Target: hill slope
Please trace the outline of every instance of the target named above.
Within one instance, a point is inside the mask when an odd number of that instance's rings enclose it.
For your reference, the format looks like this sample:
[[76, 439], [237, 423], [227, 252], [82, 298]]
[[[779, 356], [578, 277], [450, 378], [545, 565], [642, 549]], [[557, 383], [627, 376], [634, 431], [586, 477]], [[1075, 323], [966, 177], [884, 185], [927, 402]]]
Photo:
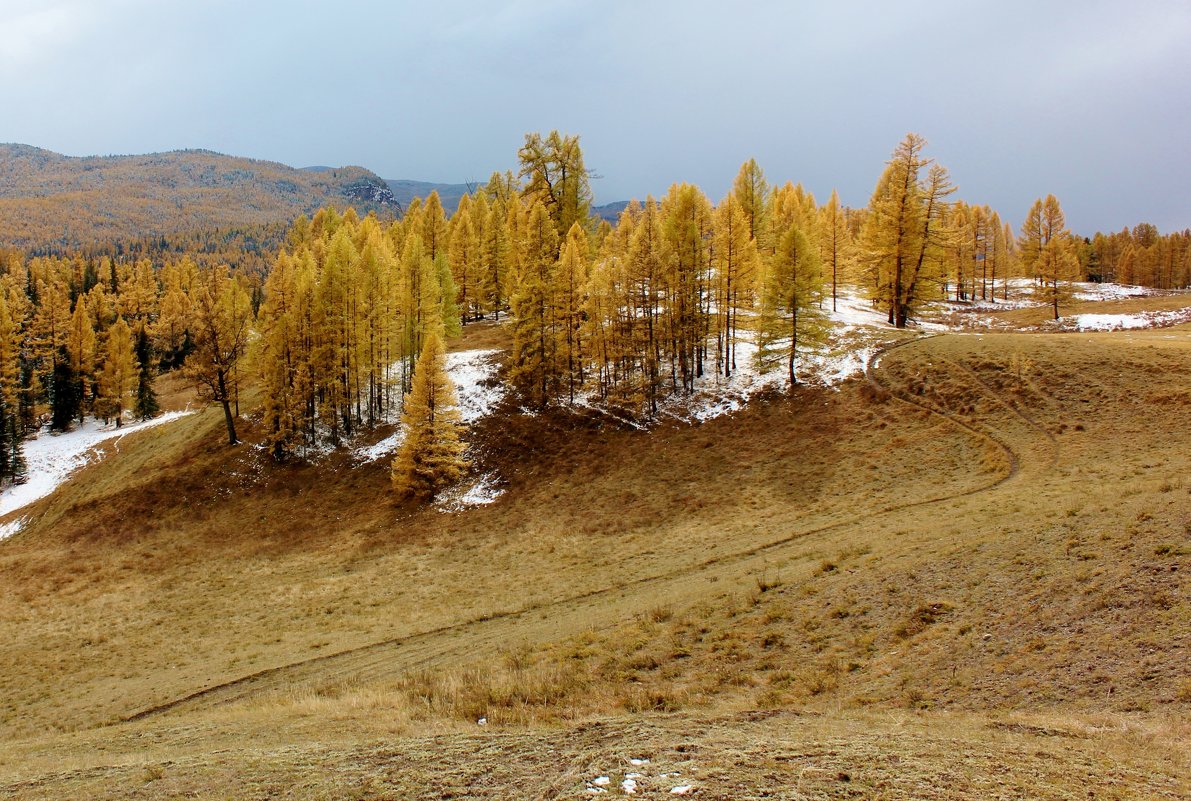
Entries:
[[[701, 425], [663, 424], [647, 432], [623, 427], [596, 411], [526, 416], [511, 402], [472, 429], [480, 469], [501, 475], [505, 493], [493, 504], [453, 514], [385, 502], [386, 466], [336, 454], [315, 465], [271, 465], [251, 446], [230, 451], [217, 442], [218, 415], [208, 412], [125, 438], [120, 457], [89, 467], [78, 484], [31, 507], [28, 528], [0, 548], [0, 789], [15, 798], [336, 797], [591, 797], [631, 779], [645, 797], [666, 797], [683, 786], [697, 798], [1079, 798], [1184, 798], [1191, 789], [1186, 572], [1190, 569], [1191, 327], [1153, 332], [947, 335], [888, 341], [865, 380], [771, 396]], [[468, 325], [461, 347], [500, 347], [508, 329]]]
[[25, 145], [0, 143], [0, 244], [21, 249], [75, 247], [100, 241], [120, 240], [185, 230], [227, 228], [287, 220], [328, 205], [395, 211], [395, 200], [384, 181], [360, 166], [305, 171], [277, 163], [230, 156], [202, 150], [187, 150], [145, 155], [70, 157]]

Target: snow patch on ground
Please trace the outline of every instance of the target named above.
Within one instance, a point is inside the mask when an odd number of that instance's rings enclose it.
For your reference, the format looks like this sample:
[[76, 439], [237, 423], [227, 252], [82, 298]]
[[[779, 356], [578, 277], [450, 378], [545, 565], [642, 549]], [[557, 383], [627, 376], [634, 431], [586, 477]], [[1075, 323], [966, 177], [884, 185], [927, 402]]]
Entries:
[[464, 422], [469, 424], [490, 414], [506, 395], [506, 388], [496, 378], [499, 350], [470, 350], [448, 353], [446, 357], [448, 374], [456, 386], [460, 412]]
[[18, 518], [0, 525], [0, 541], [10, 538], [22, 530], [26, 521], [24, 518]]
[[1125, 314], [1081, 314], [1059, 319], [1059, 327], [1063, 329], [1072, 329], [1080, 331], [1106, 331], [1140, 329], [1171, 326], [1191, 321], [1191, 308], [1183, 309]]
[[669, 397], [659, 404], [659, 417], [670, 417], [689, 422], [704, 422], [739, 410], [746, 405], [750, 397], [767, 388], [780, 388], [784, 385], [785, 373], [779, 369], [762, 374], [756, 366], [757, 345], [749, 341], [741, 341], [736, 344], [736, 369], [728, 378], [714, 372], [714, 364], [710, 365], [712, 372], [696, 380], [694, 392], [690, 395], [678, 394]]
[[866, 365], [876, 349], [872, 347], [858, 347], [853, 349], [843, 349], [814, 355], [809, 359], [813, 364], [818, 381], [828, 386], [837, 386], [849, 378], [863, 374]]
[[461, 483], [438, 497], [433, 505], [441, 511], [450, 512], [461, 511], [465, 509], [494, 503], [505, 492], [498, 484], [498, 478], [495, 473], [490, 472], [479, 476], [472, 484]]
[[[752, 397], [765, 390], [784, 391], [789, 387], [788, 369], [783, 357], [765, 373], [757, 365], [758, 345], [746, 339], [736, 344], [736, 370], [727, 378], [713, 372], [695, 381], [695, 392], [689, 395], [676, 394], [659, 403], [659, 417], [668, 417], [688, 422], [703, 422], [736, 412], [746, 406]], [[860, 309], [860, 305], [854, 302], [839, 313], [828, 312], [828, 316], [836, 322], [825, 343], [814, 347], [800, 348], [795, 363], [795, 375], [799, 382], [834, 388], [849, 379], [863, 374], [868, 360], [878, 348], [880, 338], [874, 328], [890, 328], [879, 314]], [[842, 321], [864, 319], [861, 323]]]
[[400, 447], [405, 438], [405, 431], [403, 427], [386, 437], [375, 444], [357, 447], [352, 451], [353, 459], [357, 462], [363, 464], [374, 462], [393, 455]]
[[966, 302], [962, 301], [952, 301], [951, 303], [955, 308], [967, 311], [1007, 311], [1038, 307], [1042, 302], [1024, 298], [1017, 298], [1008, 300], [983, 300]]
[[0, 516], [4, 516], [50, 494], [73, 473], [87, 464], [103, 456], [103, 451], [96, 450], [96, 445], [114, 439], [113, 445], [118, 454], [120, 439], [127, 434], [164, 424], [193, 413], [189, 410], [169, 412], [148, 421], [123, 424], [120, 428], [91, 419], [71, 431], [63, 433], [52, 433], [47, 429], [40, 432], [36, 438], [25, 441], [23, 446], [27, 467], [27, 479], [25, 483], [8, 487], [0, 495]]
[[1163, 291], [1148, 287], [1107, 283], [1080, 282], [1075, 284], [1074, 299], [1082, 301], [1105, 301], [1167, 294]]
[[[838, 292], [834, 310], [827, 311], [828, 319], [835, 323], [847, 326], [866, 326], [889, 327], [887, 313], [876, 309], [870, 300], [861, 296], [858, 291], [853, 288], [844, 287]], [[825, 307], [831, 302], [825, 299], [824, 303]]]
[[695, 790], [695, 785], [689, 781], [681, 784], [675, 784], [681, 780], [682, 773], [673, 771], [650, 774], [650, 760], [645, 758], [633, 758], [628, 760], [630, 764], [640, 770], [622, 773], [617, 771], [607, 774], [601, 774], [585, 781], [586, 792], [591, 795], [600, 795], [614, 790], [616, 777], [620, 779], [619, 788], [622, 795], [633, 795], [641, 793], [651, 794], [668, 787], [668, 793], [674, 795], [687, 795]]

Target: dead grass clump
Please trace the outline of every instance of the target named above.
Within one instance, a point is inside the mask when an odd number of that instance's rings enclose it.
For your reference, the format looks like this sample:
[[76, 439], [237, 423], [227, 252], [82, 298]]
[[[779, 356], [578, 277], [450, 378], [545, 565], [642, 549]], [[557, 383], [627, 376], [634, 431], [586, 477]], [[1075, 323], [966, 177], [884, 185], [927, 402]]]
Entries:
[[900, 638], [910, 638], [920, 633], [953, 611], [954, 606], [945, 600], [920, 604], [909, 617], [895, 629], [894, 634]]
[[618, 706], [631, 713], [656, 712], [675, 712], [680, 710], [685, 706], [688, 697], [687, 693], [672, 687], [646, 687], [638, 685], [632, 685], [622, 690], [617, 700]]
[[424, 671], [404, 676], [395, 689], [412, 719], [444, 718], [475, 722], [483, 718], [490, 723], [521, 725], [557, 720], [565, 711], [574, 707], [591, 683], [588, 671], [570, 662], [541, 662], [523, 667], [488, 667], [480, 666], [448, 671]]

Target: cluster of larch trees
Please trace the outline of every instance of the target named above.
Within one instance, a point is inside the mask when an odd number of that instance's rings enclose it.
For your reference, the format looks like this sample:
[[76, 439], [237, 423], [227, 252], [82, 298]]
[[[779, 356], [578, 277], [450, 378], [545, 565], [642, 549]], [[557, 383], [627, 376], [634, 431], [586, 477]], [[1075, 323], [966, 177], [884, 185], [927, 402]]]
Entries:
[[835, 193], [823, 206], [799, 185], [771, 186], [754, 160], [743, 164], [728, 195], [715, 205], [693, 184], [675, 184], [663, 198], [630, 203], [614, 225], [591, 217], [591, 185], [576, 136], [528, 134], [519, 154], [519, 172], [496, 173], [447, 216], [436, 194], [413, 204], [401, 220], [391, 223], [326, 210], [297, 222], [267, 281], [260, 320], [264, 415], [274, 455], [302, 454], [403, 414], [428, 343], [476, 320], [509, 315], [513, 342], [507, 377], [525, 406], [536, 408], [594, 398], [635, 415], [651, 416], [668, 395], [692, 392], [699, 378], [729, 379], [743, 358], [755, 359], [762, 370], [782, 368], [794, 384], [798, 350], [824, 338], [827, 303], [835, 304], [841, 284], [861, 284], [894, 325], [905, 326], [921, 302], [954, 293], [959, 298], [994, 298], [995, 287], [1017, 269], [1013, 235], [990, 208], [950, 202], [952, 189], [946, 170], [923, 155], [924, 139], [910, 134], [895, 151], [866, 210], [844, 209]]
[[[153, 382], [159, 372], [184, 366], [199, 386], [212, 385], [207, 396], [231, 404], [235, 397], [234, 363], [246, 346], [253, 312], [247, 289], [224, 268], [199, 269], [187, 258], [156, 268], [150, 261], [119, 262], [106, 258], [23, 258], [8, 256], [0, 265], [0, 478], [19, 481], [24, 471], [21, 441], [47, 423], [53, 430], [66, 431], [89, 414], [119, 426], [126, 416], [148, 419], [160, 411]], [[238, 342], [223, 342], [229, 335], [225, 317], [239, 318]]]
[[762, 370], [783, 369], [795, 384], [797, 353], [826, 337], [825, 319], [845, 284], [859, 286], [895, 327], [904, 327], [928, 301], [1006, 299], [1011, 276], [1031, 275], [1057, 315], [1070, 281], [1086, 275], [1165, 286], [1185, 285], [1191, 277], [1191, 232], [1161, 237], [1151, 225], [1083, 241], [1070, 234], [1054, 196], [1035, 202], [1017, 237], [990, 207], [957, 201], [947, 170], [925, 155], [925, 139], [910, 133], [894, 150], [865, 209], [843, 208], [835, 192], [822, 206], [798, 184], [770, 185], [754, 160], [743, 164], [728, 194], [715, 205], [693, 184], [674, 184], [663, 198], [630, 203], [614, 225], [592, 216], [589, 177], [576, 136], [527, 134], [516, 172], [496, 173], [448, 215], [433, 192], [392, 223], [327, 209], [295, 222], [261, 289], [227, 267], [181, 259], [155, 269], [147, 259], [128, 264], [107, 258], [0, 258], [0, 478], [20, 472], [20, 440], [47, 418], [60, 429], [89, 412], [107, 418], [156, 413], [152, 375], [183, 364], [206, 398], [222, 405], [231, 443], [235, 442], [240, 359], [253, 339], [269, 444], [276, 458], [304, 454], [401, 415], [408, 433], [393, 467], [393, 485], [405, 495], [432, 496], [466, 467], [454, 394], [445, 372], [444, 340], [473, 320], [510, 318], [513, 346], [506, 376], [528, 408], [596, 399], [633, 415], [652, 416], [666, 396], [691, 392], [702, 377], [725, 381], [749, 358]]
[[1178, 289], [1191, 287], [1191, 229], [1162, 235], [1153, 224], [1141, 223], [1110, 234], [1098, 233], [1080, 243], [1079, 253], [1083, 271], [1094, 280], [1098, 280], [1163, 289]]
[[320, 211], [310, 220], [299, 218], [265, 285], [265, 299], [259, 315], [260, 359], [265, 425], [276, 457], [305, 453], [328, 442], [334, 446], [357, 431], [390, 419], [401, 407], [402, 398], [412, 387], [415, 365], [428, 339], [458, 332], [459, 314], [456, 297], [462, 297], [448, 266], [448, 222], [436, 194], [424, 205], [414, 204], [401, 221], [385, 226], [372, 216], [359, 219], [351, 209], [341, 216], [331, 210]]

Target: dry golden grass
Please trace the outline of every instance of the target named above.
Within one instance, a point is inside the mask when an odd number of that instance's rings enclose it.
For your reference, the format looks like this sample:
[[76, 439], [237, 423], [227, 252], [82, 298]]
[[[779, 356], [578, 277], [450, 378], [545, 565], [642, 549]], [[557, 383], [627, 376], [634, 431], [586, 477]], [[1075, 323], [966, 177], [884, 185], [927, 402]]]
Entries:
[[[1190, 331], [1184, 328], [1131, 334], [942, 336], [899, 347], [882, 357], [877, 388], [862, 384], [768, 399], [729, 419], [638, 433], [594, 415], [498, 416], [473, 431], [483, 465], [507, 480], [507, 494], [491, 506], [452, 515], [387, 502], [384, 465], [350, 469], [342, 456], [318, 465], [270, 465], [254, 449], [218, 446], [216, 412], [129, 438], [120, 458], [88, 469], [83, 481], [40, 504], [41, 521], [0, 550], [0, 724], [0, 786], [15, 797], [265, 797], [285, 786], [300, 797], [498, 796], [515, 786], [544, 799], [584, 794], [582, 775], [607, 749], [667, 751], [694, 742], [708, 755], [701, 797], [745, 797], [773, 787], [815, 798], [845, 797], [852, 789], [874, 798], [1066, 797], [1089, 788], [1122, 798], [1177, 798], [1187, 790], [1186, 732], [1189, 600], [1184, 577], [1191, 564]], [[214, 686], [215, 690], [129, 724], [119, 719]], [[467, 346], [499, 346], [500, 330], [469, 326]], [[738, 709], [801, 710], [802, 717], [727, 714]]]

